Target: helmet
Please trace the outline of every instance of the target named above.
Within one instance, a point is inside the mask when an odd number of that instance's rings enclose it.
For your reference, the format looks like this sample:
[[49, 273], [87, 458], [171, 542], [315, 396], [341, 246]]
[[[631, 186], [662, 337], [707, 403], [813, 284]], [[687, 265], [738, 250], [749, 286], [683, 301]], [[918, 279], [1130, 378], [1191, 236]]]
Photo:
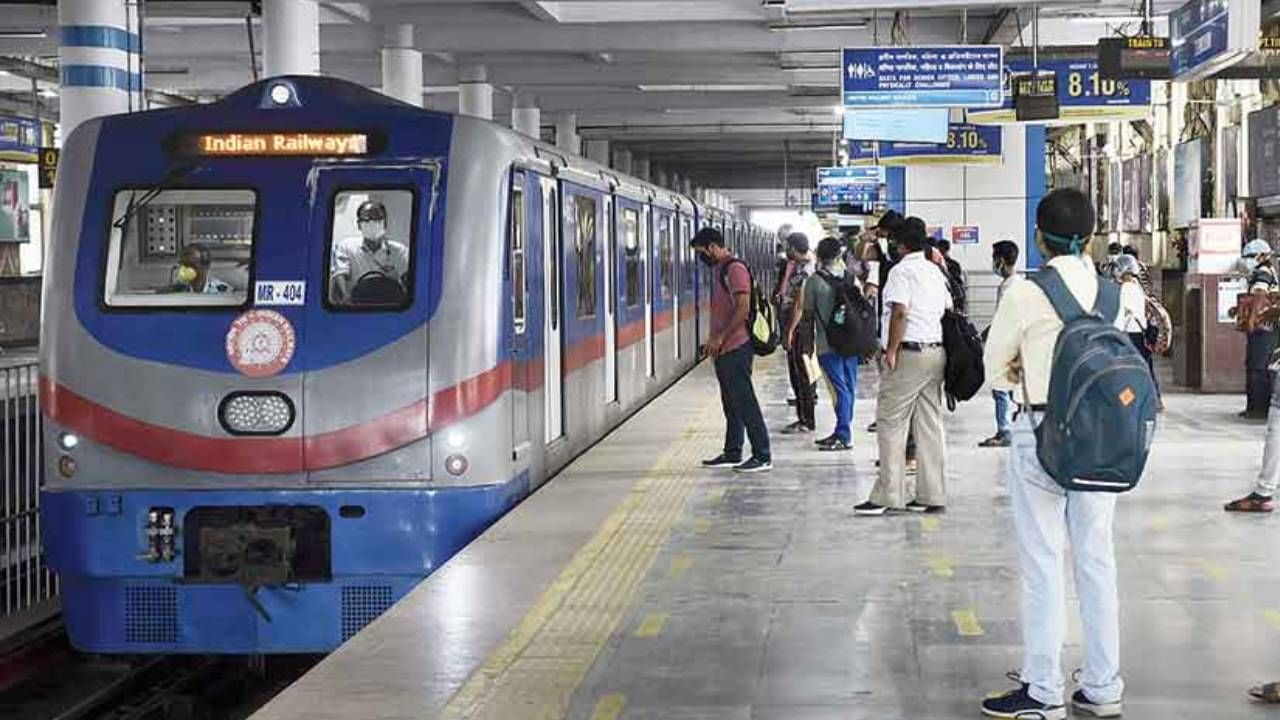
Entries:
[[1241, 253], [1243, 257], [1249, 258], [1261, 255], [1269, 255], [1273, 253], [1271, 247], [1266, 241], [1259, 239], [1254, 239], [1245, 245]]
[[357, 208], [357, 220], [361, 221], [380, 220], [385, 221], [387, 217], [387, 213], [384, 205], [380, 202], [376, 200], [366, 200]]

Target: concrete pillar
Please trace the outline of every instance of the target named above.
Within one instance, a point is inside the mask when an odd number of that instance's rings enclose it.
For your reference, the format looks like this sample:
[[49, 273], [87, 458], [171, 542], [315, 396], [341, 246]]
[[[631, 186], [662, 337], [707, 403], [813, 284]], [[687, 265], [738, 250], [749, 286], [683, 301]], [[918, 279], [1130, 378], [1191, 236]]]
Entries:
[[689, 178], [682, 178], [682, 182], [683, 186], [682, 190], [685, 195], [692, 197], [694, 193], [694, 188], [693, 181]]
[[126, 31], [128, 12], [125, 0], [61, 0], [58, 4], [58, 18], [61, 31], [60, 61], [61, 73], [61, 132], [64, 140], [78, 124], [95, 117], [130, 111], [131, 90], [134, 100], [132, 109], [142, 109], [139, 45], [139, 35]]
[[683, 180], [678, 172], [672, 171], [671, 170], [666, 187], [678, 193], [683, 193]]
[[488, 81], [486, 67], [478, 65], [462, 66], [459, 72], [459, 113], [488, 120], [493, 120], [493, 87]]
[[264, 73], [267, 77], [292, 74], [319, 75], [319, 8], [314, 0], [264, 0], [262, 4], [264, 35]]
[[591, 160], [602, 165], [611, 166], [610, 143], [606, 140], [588, 140], [584, 143], [586, 157]]
[[616, 148], [613, 152], [613, 161], [611, 165], [612, 168], [624, 174], [631, 174], [631, 152], [623, 148]]
[[633, 157], [632, 164], [632, 174], [641, 179], [647, 181], [651, 181], [651, 166], [648, 158]]
[[512, 126], [516, 131], [536, 139], [541, 137], [541, 112], [536, 103], [536, 98], [517, 94], [512, 111]]
[[556, 119], [556, 128], [555, 139], [556, 145], [560, 148], [576, 154], [581, 154], [581, 141], [577, 133], [577, 117], [575, 113], [566, 112], [560, 114]]
[[414, 26], [410, 24], [397, 24], [386, 29], [384, 45], [381, 51], [382, 71], [382, 86], [384, 94], [419, 107], [423, 107], [423, 72], [422, 53], [416, 49], [414, 38]]

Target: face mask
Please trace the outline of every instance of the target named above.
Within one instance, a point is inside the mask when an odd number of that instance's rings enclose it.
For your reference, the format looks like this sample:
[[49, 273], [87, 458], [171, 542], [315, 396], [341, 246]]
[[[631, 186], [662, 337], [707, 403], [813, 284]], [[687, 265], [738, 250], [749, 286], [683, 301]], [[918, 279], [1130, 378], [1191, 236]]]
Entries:
[[997, 261], [998, 262], [993, 262], [992, 267], [993, 273], [999, 276], [1004, 276], [1003, 264]]
[[1244, 264], [1247, 270], [1251, 272], [1257, 268], [1259, 263], [1257, 257], [1244, 257]]
[[709, 253], [703, 252], [698, 252], [699, 259], [705, 266], [710, 267], [714, 267], [716, 263], [714, 259], [710, 257]]
[[363, 237], [366, 241], [379, 242], [386, 234], [385, 222], [381, 221], [371, 220], [369, 221], [360, 221], [358, 225], [360, 231]]
[[198, 275], [198, 271], [194, 267], [184, 264], [179, 266], [177, 273], [177, 280], [182, 283], [187, 284], [194, 282]]

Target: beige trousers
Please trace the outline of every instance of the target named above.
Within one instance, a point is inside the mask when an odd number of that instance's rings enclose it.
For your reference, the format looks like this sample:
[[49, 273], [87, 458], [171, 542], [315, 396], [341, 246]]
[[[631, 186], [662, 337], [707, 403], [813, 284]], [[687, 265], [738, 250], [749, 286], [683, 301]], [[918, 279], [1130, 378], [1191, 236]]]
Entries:
[[[878, 479], [869, 499], [878, 505], [900, 509], [913, 500], [923, 504], [942, 506], [946, 504], [945, 484], [946, 458], [943, 418], [943, 383], [946, 355], [941, 346], [918, 351], [900, 350], [896, 370], [883, 369], [879, 385], [877, 415], [877, 434], [880, 462]], [[917, 446], [918, 474], [914, 488], [909, 487], [906, 473], [905, 452], [909, 430], [914, 430]]]

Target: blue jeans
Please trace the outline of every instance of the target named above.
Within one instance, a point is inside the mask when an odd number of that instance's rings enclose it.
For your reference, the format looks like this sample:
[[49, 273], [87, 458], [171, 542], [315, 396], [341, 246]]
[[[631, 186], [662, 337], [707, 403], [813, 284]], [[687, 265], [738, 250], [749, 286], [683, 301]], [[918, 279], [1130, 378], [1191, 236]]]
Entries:
[[745, 343], [737, 348], [715, 358], [714, 367], [719, 384], [726, 427], [724, 454], [732, 458], [741, 458], [743, 454], [744, 432], [750, 440], [753, 458], [763, 461], [771, 461], [771, 455], [768, 433], [754, 389], [751, 376], [754, 356], [750, 343]]
[[995, 415], [997, 434], [1005, 437], [1009, 436], [1011, 429], [1010, 408], [1011, 410], [1011, 394], [1009, 391], [993, 390], [992, 394], [995, 406]]
[[821, 367], [828, 378], [836, 395], [834, 402], [836, 421], [834, 435], [844, 443], [849, 444], [852, 438], [850, 427], [854, 406], [859, 370], [859, 361], [857, 357], [842, 357], [833, 351], [819, 355], [818, 359]]

